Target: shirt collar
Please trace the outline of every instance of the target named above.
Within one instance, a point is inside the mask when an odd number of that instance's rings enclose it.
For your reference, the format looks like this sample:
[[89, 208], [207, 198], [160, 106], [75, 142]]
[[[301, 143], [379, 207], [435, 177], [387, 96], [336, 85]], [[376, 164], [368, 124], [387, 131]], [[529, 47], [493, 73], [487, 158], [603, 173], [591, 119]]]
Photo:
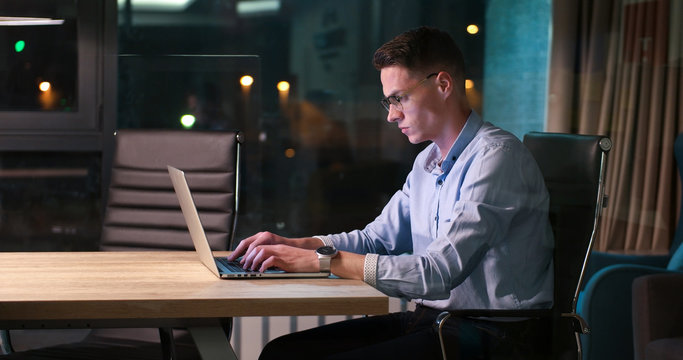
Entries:
[[[448, 172], [460, 155], [475, 136], [483, 123], [481, 117], [473, 110], [472, 110], [463, 128], [448, 152], [441, 166], [441, 170], [444, 172]], [[434, 146], [425, 164], [425, 169], [427, 172], [431, 172], [438, 167], [438, 163], [441, 158], [441, 151], [435, 143]]]

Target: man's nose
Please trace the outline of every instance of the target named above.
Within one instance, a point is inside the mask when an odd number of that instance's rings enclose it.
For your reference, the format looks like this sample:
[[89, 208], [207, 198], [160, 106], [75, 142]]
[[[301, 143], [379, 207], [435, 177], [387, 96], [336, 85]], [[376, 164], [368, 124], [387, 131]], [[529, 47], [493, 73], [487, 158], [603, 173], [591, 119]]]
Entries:
[[400, 120], [403, 116], [403, 112], [399, 110], [396, 106], [392, 104], [389, 109], [387, 116], [387, 121], [391, 123]]

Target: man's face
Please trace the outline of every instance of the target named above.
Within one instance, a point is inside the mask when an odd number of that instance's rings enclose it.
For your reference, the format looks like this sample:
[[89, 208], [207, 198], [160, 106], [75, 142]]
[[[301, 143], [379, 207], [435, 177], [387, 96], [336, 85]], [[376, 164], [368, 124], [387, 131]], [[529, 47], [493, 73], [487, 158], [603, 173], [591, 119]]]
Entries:
[[[387, 121], [397, 123], [398, 127], [411, 143], [415, 144], [430, 140], [435, 141], [442, 132], [442, 118], [436, 115], [434, 111], [438, 106], [438, 94], [435, 75], [418, 85], [428, 74], [411, 74], [402, 66], [390, 66], [382, 69], [380, 73], [384, 96], [401, 96], [401, 111], [397, 106], [391, 105], [387, 116]], [[410, 90], [406, 96], [406, 90]]]

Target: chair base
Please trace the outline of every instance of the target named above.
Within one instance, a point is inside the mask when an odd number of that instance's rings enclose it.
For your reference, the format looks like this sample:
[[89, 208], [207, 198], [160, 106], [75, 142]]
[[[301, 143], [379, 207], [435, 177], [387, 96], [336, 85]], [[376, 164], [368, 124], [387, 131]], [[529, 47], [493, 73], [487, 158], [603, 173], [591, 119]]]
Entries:
[[[62, 359], [66, 360], [119, 359], [141, 360], [147, 359], [199, 360], [201, 357], [189, 333], [185, 332], [173, 339], [173, 345], [170, 351], [159, 342], [159, 329], [107, 329], [93, 331], [80, 341], [74, 337], [84, 332], [77, 330], [70, 331], [48, 330], [53, 332], [51, 338], [42, 343], [36, 342], [34, 338], [39, 338], [36, 333], [42, 330], [32, 331], [32, 339], [31, 344], [35, 348], [27, 349], [21, 341], [17, 341], [15, 347], [16, 352], [0, 357], [3, 360], [31, 360]], [[126, 330], [134, 330], [140, 335], [139, 339], [131, 339]], [[63, 341], [58, 345], [52, 345], [57, 341]], [[73, 342], [63, 343], [68, 340]], [[45, 346], [36, 348], [35, 346]]]

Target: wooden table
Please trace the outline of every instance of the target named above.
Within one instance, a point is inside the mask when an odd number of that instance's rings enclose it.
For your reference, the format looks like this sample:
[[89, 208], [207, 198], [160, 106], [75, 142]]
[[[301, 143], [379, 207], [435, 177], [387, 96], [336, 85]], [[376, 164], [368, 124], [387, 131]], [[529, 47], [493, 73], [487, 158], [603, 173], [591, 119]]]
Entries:
[[195, 252], [56, 252], [0, 253], [0, 272], [2, 279], [0, 290], [0, 329], [128, 327], [187, 327], [192, 333], [203, 359], [236, 357], [217, 319], [239, 316], [330, 315], [384, 314], [388, 312], [388, 297], [361, 281], [338, 279], [318, 279], [220, 280], [200, 263]]

